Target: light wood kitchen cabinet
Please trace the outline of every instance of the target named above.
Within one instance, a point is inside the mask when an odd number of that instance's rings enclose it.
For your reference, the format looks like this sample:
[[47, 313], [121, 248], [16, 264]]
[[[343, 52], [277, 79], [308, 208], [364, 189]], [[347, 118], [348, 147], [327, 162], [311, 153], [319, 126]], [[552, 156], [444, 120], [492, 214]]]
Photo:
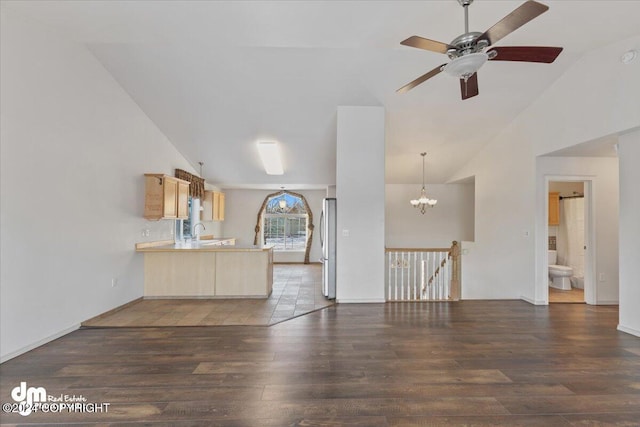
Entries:
[[210, 296], [215, 295], [216, 260], [215, 255], [210, 252], [202, 252], [198, 253], [190, 252], [159, 252], [145, 255], [144, 264], [144, 290], [145, 296], [172, 296], [187, 297]]
[[559, 203], [560, 199], [559, 196], [560, 192], [549, 192], [548, 197], [548, 204], [549, 208], [548, 213], [548, 225], [560, 225], [560, 207]]
[[213, 191], [205, 191], [205, 194], [202, 203], [203, 210], [200, 217], [201, 221], [224, 221], [224, 210], [225, 194], [221, 192]]
[[189, 215], [188, 203], [189, 193], [189, 189], [190, 183], [188, 182], [179, 180], [177, 184], [177, 215], [178, 219], [187, 219]]
[[216, 263], [219, 267], [215, 270], [215, 296], [220, 297], [236, 297], [240, 296], [255, 297], [267, 297], [272, 293], [273, 271], [273, 251], [263, 251], [243, 252], [230, 251], [226, 252], [216, 252]]
[[192, 247], [186, 247], [173, 244], [141, 247], [135, 250], [144, 253], [144, 298], [160, 297], [187, 298], [268, 298], [273, 288], [273, 248], [204, 245], [200, 243]]
[[224, 221], [225, 213], [225, 194], [221, 192], [213, 192], [213, 221]]
[[168, 219], [184, 219], [188, 218], [188, 193], [190, 182], [162, 174], [145, 174], [145, 199], [144, 218], [151, 220]]
[[205, 191], [201, 204], [202, 210], [200, 214], [200, 221], [213, 221], [213, 191]]

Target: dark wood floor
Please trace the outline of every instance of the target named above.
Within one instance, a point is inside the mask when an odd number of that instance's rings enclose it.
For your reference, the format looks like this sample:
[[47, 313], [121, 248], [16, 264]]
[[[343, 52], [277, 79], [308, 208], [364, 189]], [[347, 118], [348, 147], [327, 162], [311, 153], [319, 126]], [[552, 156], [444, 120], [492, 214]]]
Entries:
[[268, 327], [197, 327], [82, 329], [1, 365], [0, 395], [2, 403], [11, 402], [10, 390], [24, 380], [28, 386], [45, 387], [48, 395], [81, 395], [92, 403], [111, 403], [107, 413], [33, 413], [27, 417], [2, 413], [2, 423], [39, 423], [120, 425], [209, 426], [588, 426], [640, 426], [640, 339], [617, 331], [617, 307], [568, 304], [536, 307], [522, 301], [465, 301], [457, 303], [415, 303], [338, 305]]

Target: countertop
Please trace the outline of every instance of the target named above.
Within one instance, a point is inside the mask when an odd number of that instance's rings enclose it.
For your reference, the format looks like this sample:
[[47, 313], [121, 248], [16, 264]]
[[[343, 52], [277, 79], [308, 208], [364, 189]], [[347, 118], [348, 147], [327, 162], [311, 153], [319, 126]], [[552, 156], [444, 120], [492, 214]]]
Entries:
[[196, 252], [252, 252], [267, 251], [271, 250], [272, 246], [263, 247], [252, 245], [220, 245], [218, 242], [226, 239], [215, 239], [213, 240], [191, 241], [184, 243], [175, 243], [153, 246], [136, 248], [136, 252], [187, 252], [191, 251]]

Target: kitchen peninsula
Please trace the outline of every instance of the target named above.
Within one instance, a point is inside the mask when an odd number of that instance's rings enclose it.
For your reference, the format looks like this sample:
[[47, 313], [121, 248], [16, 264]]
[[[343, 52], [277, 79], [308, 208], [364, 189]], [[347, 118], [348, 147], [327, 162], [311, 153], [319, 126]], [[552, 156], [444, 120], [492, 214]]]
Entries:
[[195, 242], [163, 244], [137, 245], [136, 251], [144, 253], [144, 298], [268, 298], [272, 291], [273, 277], [273, 251], [272, 247], [244, 246], [236, 246], [229, 242], [234, 239], [217, 239]]

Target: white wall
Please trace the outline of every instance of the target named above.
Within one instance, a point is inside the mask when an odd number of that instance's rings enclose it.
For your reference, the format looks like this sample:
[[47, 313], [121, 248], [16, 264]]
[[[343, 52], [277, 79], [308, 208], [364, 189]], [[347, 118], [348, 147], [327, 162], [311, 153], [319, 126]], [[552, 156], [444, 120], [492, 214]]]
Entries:
[[438, 200], [437, 204], [434, 208], [428, 209], [424, 215], [410, 205], [409, 200], [416, 198], [420, 192], [421, 184], [386, 184], [385, 218], [385, 244], [387, 248], [443, 248], [450, 247], [453, 241], [474, 241], [474, 184], [433, 184], [427, 185], [427, 195]]
[[[143, 219], [144, 189], [143, 172], [172, 174], [175, 167], [194, 170], [84, 46], [68, 41], [38, 24], [3, 8], [1, 16], [0, 61], [1, 221], [1, 307], [1, 359], [5, 360], [78, 327], [80, 322], [142, 296], [143, 288], [142, 255], [134, 253], [134, 244], [142, 239], [141, 230], [151, 229], [149, 240], [172, 238], [173, 221], [148, 222]], [[112, 287], [112, 278], [118, 278], [118, 286]]]
[[619, 249], [620, 287], [619, 322], [618, 329], [640, 337], [640, 311], [638, 307], [640, 300], [640, 242], [640, 224], [638, 220], [640, 216], [640, 192], [638, 188], [640, 181], [640, 169], [637, 164], [640, 159], [640, 130], [619, 137], [620, 203], [620, 245]]
[[385, 113], [383, 107], [338, 107], [336, 188], [337, 206], [337, 232], [336, 299], [340, 302], [384, 302], [385, 234], [385, 138]]
[[478, 287], [476, 275], [477, 271], [481, 270], [483, 266], [480, 264], [479, 260], [476, 256], [476, 243], [472, 241], [462, 241], [461, 248], [461, 282], [462, 286], [461, 299], [468, 299], [464, 293], [465, 289], [473, 289]]
[[[235, 237], [237, 245], [253, 245], [257, 216], [265, 197], [277, 191], [269, 190], [224, 189], [226, 208], [224, 226], [225, 237]], [[315, 226], [310, 254], [310, 263], [318, 262], [322, 255], [319, 236], [320, 228], [320, 215], [322, 211], [322, 201], [326, 194], [326, 190], [291, 190], [304, 196], [309, 204], [313, 215], [313, 222]], [[274, 262], [304, 262], [304, 252], [275, 252], [274, 257]]]
[[583, 57], [483, 149], [478, 155], [451, 177], [451, 181], [475, 176], [476, 193], [475, 246], [471, 248], [477, 269], [468, 273], [472, 279], [463, 281], [462, 298], [522, 298], [537, 303], [541, 302], [536, 292], [536, 284], [542, 281], [541, 272], [536, 272], [536, 258], [546, 254], [546, 213], [536, 207], [540, 200], [539, 185], [536, 181], [536, 156], [620, 132], [640, 126], [640, 97], [639, 60], [630, 65], [622, 65], [618, 59], [622, 53], [640, 44], [639, 36], [594, 50]]
[[[519, 135], [508, 132], [499, 140], [492, 143], [483, 150], [467, 176], [475, 176], [475, 244], [467, 248], [468, 253], [463, 256], [463, 273], [465, 277], [462, 283], [461, 299], [519, 299], [528, 288], [533, 289], [534, 273], [533, 219], [535, 214], [535, 161], [525, 146], [519, 144]], [[464, 266], [465, 256], [473, 262], [468, 266]], [[470, 270], [475, 265], [476, 270]]]
[[[537, 161], [537, 188], [539, 188], [537, 209], [539, 217], [544, 217], [544, 224], [539, 227], [542, 231], [546, 224], [546, 206], [547, 194], [544, 190], [545, 180], [551, 177], [555, 181], [564, 177], [568, 178], [581, 177], [591, 182], [591, 200], [595, 234], [595, 269], [592, 274], [595, 287], [592, 295], [590, 289], [585, 289], [586, 302], [598, 304], [616, 304], [618, 300], [618, 207], [619, 203], [618, 174], [618, 158], [558, 157], [539, 157]], [[536, 290], [536, 301], [548, 302], [548, 282], [547, 277], [548, 263], [545, 257], [537, 257], [536, 270], [539, 281]], [[542, 237], [539, 248], [545, 255], [548, 248], [548, 242]], [[585, 204], [589, 201], [590, 194], [586, 194]], [[585, 212], [585, 219], [589, 219], [590, 212]]]

